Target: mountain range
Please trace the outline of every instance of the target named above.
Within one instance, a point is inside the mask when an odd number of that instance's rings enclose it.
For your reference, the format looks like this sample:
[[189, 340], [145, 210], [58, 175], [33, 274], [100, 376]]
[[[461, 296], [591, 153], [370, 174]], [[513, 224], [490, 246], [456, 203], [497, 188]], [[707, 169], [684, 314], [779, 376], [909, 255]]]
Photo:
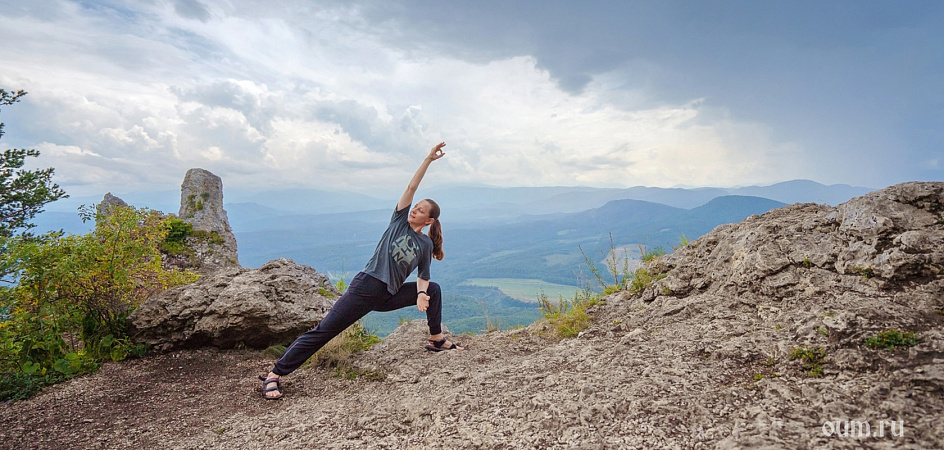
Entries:
[[[825, 186], [805, 179], [769, 185], [734, 188], [664, 188], [636, 187], [621, 189], [578, 187], [524, 187], [454, 186], [417, 192], [417, 198], [432, 197], [443, 206], [442, 219], [449, 257], [435, 268], [445, 280], [458, 282], [465, 278], [517, 274], [516, 278], [534, 278], [574, 284], [574, 269], [584, 262], [580, 251], [593, 258], [608, 250], [611, 243], [617, 247], [642, 245], [648, 248], [662, 247], [666, 251], [684, 239], [694, 239], [722, 223], [733, 222], [789, 203], [810, 202], [834, 205], [872, 190], [844, 185]], [[390, 192], [383, 199], [354, 193], [299, 189], [293, 190], [225, 192], [225, 208], [238, 242], [240, 263], [253, 268], [279, 257], [289, 257], [327, 273], [355, 272], [366, 262], [385, 227], [399, 192]], [[83, 197], [51, 203], [37, 219], [37, 231], [60, 229], [75, 233], [86, 232], [93, 224], [83, 224], [75, 211], [79, 204], [96, 204], [101, 198]], [[116, 194], [130, 204], [176, 213], [180, 193], [166, 192]]]
[[[809, 202], [835, 205], [872, 189], [839, 185], [827, 186], [810, 181], [798, 180], [769, 186], [755, 186], [732, 189], [710, 188], [648, 188], [607, 189], [583, 187], [518, 187], [460, 186], [420, 190], [415, 198], [433, 197], [442, 206], [446, 259], [433, 264], [432, 275], [452, 302], [448, 321], [454, 332], [481, 330], [488, 321], [501, 320], [505, 326], [532, 323], [540, 313], [534, 305], [538, 292], [512, 294], [503, 284], [515, 279], [549, 292], [575, 291], [595, 279], [588, 261], [605, 273], [605, 257], [617, 249], [620, 261], [634, 266], [642, 251], [661, 250], [668, 252], [687, 240], [694, 240], [721, 224], [734, 222], [790, 203]], [[276, 258], [290, 258], [338, 280], [349, 280], [367, 262], [388, 222], [399, 193], [392, 190], [380, 198], [351, 193], [314, 190], [279, 190], [251, 192], [224, 192], [225, 209], [238, 244], [239, 263], [246, 267], [258, 267]], [[86, 233], [93, 224], [82, 223], [75, 211], [79, 204], [97, 204], [101, 198], [83, 197], [58, 201], [37, 217], [37, 231], [60, 229], [73, 233]], [[178, 211], [180, 193], [164, 192], [116, 194], [130, 204], [173, 213]], [[401, 320], [421, 317], [414, 311], [403, 310], [393, 313], [370, 313], [364, 323], [381, 336], [393, 331]]]

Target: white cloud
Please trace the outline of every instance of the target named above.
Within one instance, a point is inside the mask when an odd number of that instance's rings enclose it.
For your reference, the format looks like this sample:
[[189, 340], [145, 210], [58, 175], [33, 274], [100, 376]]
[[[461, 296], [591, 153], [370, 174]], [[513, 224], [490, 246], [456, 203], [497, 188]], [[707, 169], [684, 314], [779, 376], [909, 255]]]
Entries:
[[83, 9], [70, 2], [57, 3], [69, 11], [68, 16], [16, 19], [37, 34], [0, 30], [0, 38], [10, 39], [0, 50], [6, 69], [0, 80], [6, 88], [25, 88], [33, 111], [31, 133], [45, 138], [22, 145], [41, 147], [64, 187], [71, 183], [95, 193], [115, 189], [116, 182], [128, 189], [173, 189], [189, 167], [203, 167], [223, 177], [228, 188], [292, 184], [321, 188], [379, 189], [404, 183], [432, 144], [447, 140], [447, 158], [429, 173], [429, 183], [480, 182], [504, 185], [572, 185], [623, 186], [724, 185], [773, 182], [805, 174], [797, 147], [773, 142], [766, 126], [703, 115], [710, 102], [694, 98], [680, 104], [617, 102], [629, 98], [619, 74], [602, 74], [578, 95], [565, 92], [533, 56], [514, 56], [479, 64], [441, 53], [422, 53], [392, 45], [385, 24], [369, 24], [357, 15], [356, 7], [342, 11], [312, 7], [303, 14], [293, 6], [245, 15], [236, 4], [206, 6], [190, 2], [123, 5], [134, 10], [126, 24], [110, 13]]

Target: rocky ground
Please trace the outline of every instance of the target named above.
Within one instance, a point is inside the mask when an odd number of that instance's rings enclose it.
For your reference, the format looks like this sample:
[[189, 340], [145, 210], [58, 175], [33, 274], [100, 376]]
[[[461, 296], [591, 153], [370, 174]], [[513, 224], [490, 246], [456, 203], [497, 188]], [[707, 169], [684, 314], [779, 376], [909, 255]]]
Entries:
[[[97, 373], [51, 388], [30, 400], [0, 406], [0, 445], [12, 448], [571, 448], [944, 448], [944, 254], [944, 183], [915, 183], [889, 188], [839, 206], [795, 205], [721, 227], [650, 266], [651, 273], [664, 276], [640, 293], [619, 292], [592, 310], [594, 324], [578, 337], [559, 341], [546, 338], [542, 323], [523, 329], [453, 337], [470, 349], [438, 353], [425, 352], [423, 322], [407, 323], [374, 348], [356, 356], [352, 364], [365, 374], [383, 374], [383, 380], [338, 378], [328, 369], [305, 368], [285, 378], [285, 399], [265, 402], [255, 377], [269, 369], [272, 360], [253, 350], [200, 350], [176, 352], [107, 365]], [[888, 350], [867, 347], [864, 340], [890, 328], [917, 333], [918, 344]], [[818, 362], [790, 358], [796, 348], [819, 354]], [[851, 434], [844, 432], [849, 421], [860, 422]], [[820, 376], [810, 376], [813, 364], [823, 369]]]

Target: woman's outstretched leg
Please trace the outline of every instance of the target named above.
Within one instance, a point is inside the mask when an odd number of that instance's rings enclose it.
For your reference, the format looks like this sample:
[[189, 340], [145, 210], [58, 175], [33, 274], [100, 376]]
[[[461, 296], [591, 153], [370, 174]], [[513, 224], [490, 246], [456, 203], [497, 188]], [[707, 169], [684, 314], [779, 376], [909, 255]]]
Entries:
[[[363, 274], [358, 274], [352, 281], [346, 293], [339, 298], [321, 322], [315, 327], [299, 336], [286, 350], [276, 363], [274, 368], [267, 376], [266, 387], [277, 382], [279, 377], [290, 374], [332, 339], [372, 310], [372, 305], [378, 297], [388, 296], [385, 283]], [[265, 393], [267, 398], [278, 398], [282, 394], [277, 391], [269, 391]]]

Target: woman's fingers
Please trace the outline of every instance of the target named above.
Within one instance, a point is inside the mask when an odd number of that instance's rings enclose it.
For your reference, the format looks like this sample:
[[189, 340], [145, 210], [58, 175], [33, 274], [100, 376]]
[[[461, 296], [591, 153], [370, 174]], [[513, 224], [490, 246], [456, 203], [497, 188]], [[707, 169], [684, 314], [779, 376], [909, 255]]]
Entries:
[[430, 297], [427, 295], [420, 294], [419, 298], [417, 300], [417, 305], [418, 309], [420, 312], [424, 312], [428, 309]]
[[441, 149], [446, 145], [445, 142], [440, 142], [440, 143], [433, 147], [430, 152], [430, 157], [434, 160], [438, 159], [444, 156], [444, 151]]

